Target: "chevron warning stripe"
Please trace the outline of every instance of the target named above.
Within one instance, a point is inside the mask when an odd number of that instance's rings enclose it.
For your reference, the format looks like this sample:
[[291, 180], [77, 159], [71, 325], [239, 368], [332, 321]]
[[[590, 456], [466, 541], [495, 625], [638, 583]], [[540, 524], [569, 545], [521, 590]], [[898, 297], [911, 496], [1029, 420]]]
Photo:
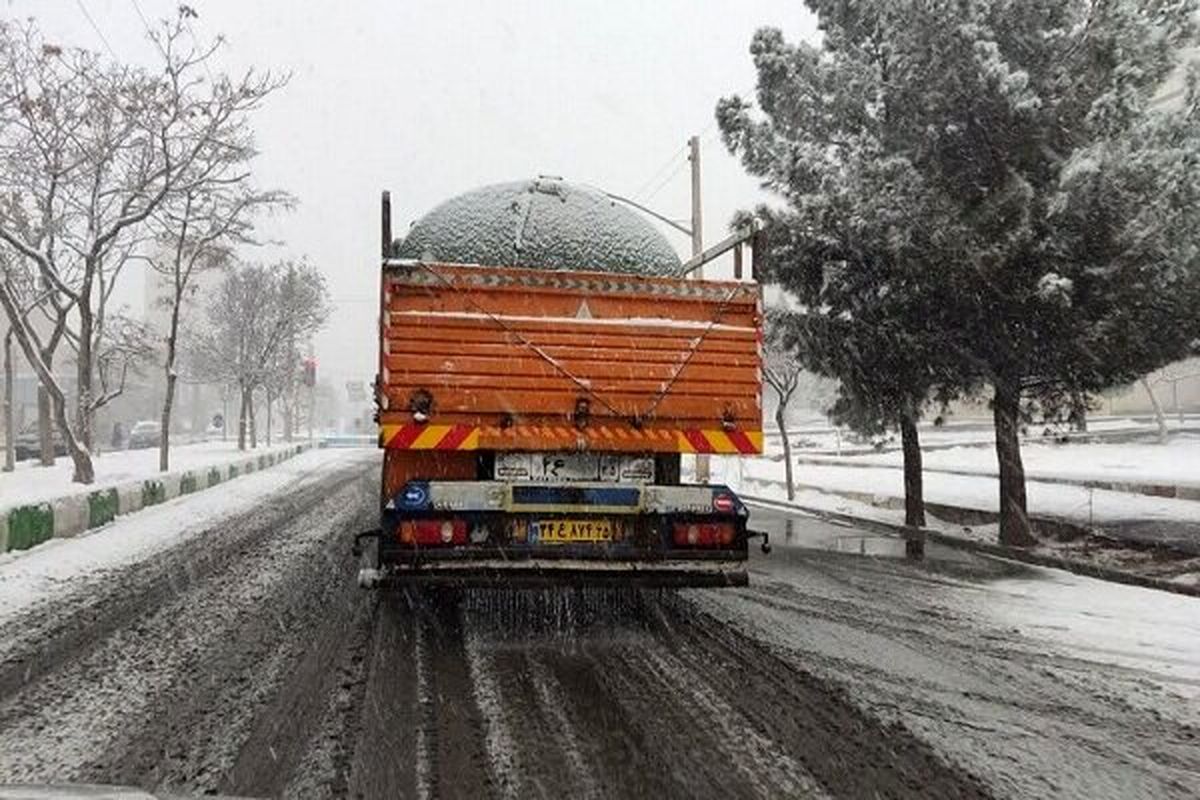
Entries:
[[395, 449], [420, 450], [473, 450], [478, 448], [479, 428], [475, 426], [463, 425], [446, 425], [410, 423], [403, 425], [382, 425], [380, 433], [380, 442], [383, 447]]
[[717, 454], [756, 454], [762, 452], [764, 434], [760, 431], [686, 429], [678, 432], [679, 452], [690, 453]]
[[[416, 423], [382, 425], [380, 431], [380, 446], [393, 449], [414, 450], [477, 450], [482, 446], [486, 449], [504, 450], [514, 442], [519, 442], [516, 449], [574, 449], [581, 446], [594, 447], [600, 450], [611, 449], [614, 443], [620, 442], [617, 449], [628, 452], [643, 446], [646, 451], [721, 454], [757, 454], [762, 452], [763, 436], [761, 431], [709, 429], [652, 429], [633, 431], [623, 427], [593, 426], [582, 433], [566, 426], [520, 426], [504, 430], [483, 426]], [[587, 444], [580, 445], [582, 435]]]

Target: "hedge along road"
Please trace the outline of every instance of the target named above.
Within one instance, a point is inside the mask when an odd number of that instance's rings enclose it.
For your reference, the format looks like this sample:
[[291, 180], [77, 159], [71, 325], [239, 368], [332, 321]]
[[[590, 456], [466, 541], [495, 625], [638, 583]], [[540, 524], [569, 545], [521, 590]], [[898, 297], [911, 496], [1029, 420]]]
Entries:
[[[372, 453], [308, 454], [280, 467], [290, 479], [251, 505], [196, 527], [151, 557], [81, 579], [0, 622], [0, 780], [88, 781], [188, 792], [326, 797], [477, 796], [981, 797], [994, 795], [1101, 796], [1111, 779], [1110, 795], [1186, 796], [1200, 769], [1190, 728], [1155, 710], [1146, 690], [1129, 704], [1131, 685], [1147, 679], [1079, 659], [1066, 659], [953, 605], [1015, 569], [961, 554], [915, 567], [898, 559], [780, 546], [770, 557], [755, 556], [752, 588], [733, 591], [370, 594], [356, 588], [348, 537], [375, 522], [378, 456]], [[820, 522], [774, 519], [816, 542], [830, 532]], [[143, 513], [183, 515], [200, 494]], [[91, 538], [121, 531], [122, 520]]]

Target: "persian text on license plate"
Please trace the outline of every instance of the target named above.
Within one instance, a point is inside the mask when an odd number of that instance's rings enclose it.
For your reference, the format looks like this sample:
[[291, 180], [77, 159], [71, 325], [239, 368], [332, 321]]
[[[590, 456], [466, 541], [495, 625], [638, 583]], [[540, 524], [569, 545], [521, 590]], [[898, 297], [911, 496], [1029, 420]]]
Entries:
[[613, 540], [612, 522], [608, 520], [543, 520], [536, 523], [538, 531], [537, 541], [545, 543], [603, 542]]

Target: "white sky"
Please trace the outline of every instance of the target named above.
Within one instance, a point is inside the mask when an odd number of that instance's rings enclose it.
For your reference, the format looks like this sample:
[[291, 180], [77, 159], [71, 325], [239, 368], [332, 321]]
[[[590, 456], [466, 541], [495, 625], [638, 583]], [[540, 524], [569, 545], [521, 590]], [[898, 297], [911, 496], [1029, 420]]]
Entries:
[[[369, 380], [374, 373], [380, 190], [391, 189], [396, 234], [441, 200], [481, 184], [551, 173], [633, 197], [673, 218], [689, 215], [689, 182], [683, 149], [688, 135], [701, 134], [706, 245], [724, 238], [732, 212], [760, 201], [762, 194], [721, 145], [712, 113], [719, 96], [734, 93], [752, 95], [755, 77], [747, 46], [756, 27], [779, 26], [789, 39], [816, 36], [815, 21], [798, 0], [695, 1], [675, 0], [555, 0], [512, 2], [399, 2], [395, 0], [188, 0], [201, 16], [192, 27], [202, 40], [223, 33], [230, 42], [219, 62], [231, 70], [250, 65], [293, 72], [292, 82], [255, 118], [261, 155], [255, 168], [259, 185], [287, 189], [299, 197], [300, 209], [267, 228], [293, 255], [306, 255], [326, 273], [337, 309], [317, 343], [320, 372], [337, 385], [348, 379]], [[106, 51], [101, 35], [119, 58], [133, 62], [149, 61], [153, 53], [135, 5], [152, 21], [173, 15], [179, 0], [0, 0], [0, 9], [12, 17], [35, 16], [48, 34], [64, 43]], [[140, 276], [130, 275], [129, 303], [141, 304]], [[690, 247], [686, 238], [672, 231], [668, 236], [682, 253]], [[101, 33], [91, 28], [83, 9], [90, 13]]]

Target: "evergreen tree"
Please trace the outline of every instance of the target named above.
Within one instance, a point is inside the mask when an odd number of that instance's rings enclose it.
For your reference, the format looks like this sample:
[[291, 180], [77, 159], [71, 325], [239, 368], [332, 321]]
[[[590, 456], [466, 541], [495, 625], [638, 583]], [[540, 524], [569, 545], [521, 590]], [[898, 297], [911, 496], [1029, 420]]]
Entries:
[[[1180, 109], [1153, 109], [1151, 99], [1196, 36], [1197, 0], [975, 0], [963, 2], [928, 0], [807, 1], [821, 21], [822, 44], [789, 46], [777, 30], [759, 30], [750, 48], [759, 74], [757, 111], [737, 96], [721, 100], [716, 112], [728, 147], [787, 201], [787, 211], [776, 213], [778, 275], [785, 283], [809, 286], [809, 297], [828, 304], [829, 286], [857, 282], [869, 305], [836, 310], [831, 321], [849, 324], [887, 317], [899, 340], [933, 345], [903, 351], [944, 357], [933, 369], [942, 393], [976, 384], [991, 386], [1000, 477], [1001, 542], [1023, 545], [1031, 542], [1018, 437], [1023, 400], [1051, 410], [1174, 361], [1198, 347], [1200, 287], [1200, 114], [1194, 75]], [[818, 341], [836, 363], [883, 356], [877, 349], [853, 353], [832, 334]], [[811, 305], [819, 320], [834, 307]]]

